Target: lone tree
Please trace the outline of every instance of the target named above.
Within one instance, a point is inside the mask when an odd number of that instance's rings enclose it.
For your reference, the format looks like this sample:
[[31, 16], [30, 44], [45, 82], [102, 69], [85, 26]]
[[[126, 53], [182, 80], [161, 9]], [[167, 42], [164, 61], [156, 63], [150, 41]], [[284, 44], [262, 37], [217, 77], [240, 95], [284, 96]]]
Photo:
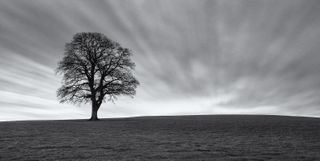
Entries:
[[121, 47], [119, 43], [111, 40], [101, 33], [92, 33], [89, 32], [85, 33], [78, 33], [74, 35], [72, 40], [70, 43], [66, 43], [64, 57], [58, 64], [57, 73], [63, 75], [62, 85], [57, 92], [57, 96], [61, 103], [69, 102], [76, 104], [92, 102], [92, 111], [91, 120], [98, 120], [97, 113], [102, 103], [107, 99], [113, 101], [118, 95], [128, 95], [132, 97], [136, 94], [135, 88], [140, 84], [133, 75], [132, 72], [134, 70], [135, 64], [129, 57], [133, 54], [126, 48]]

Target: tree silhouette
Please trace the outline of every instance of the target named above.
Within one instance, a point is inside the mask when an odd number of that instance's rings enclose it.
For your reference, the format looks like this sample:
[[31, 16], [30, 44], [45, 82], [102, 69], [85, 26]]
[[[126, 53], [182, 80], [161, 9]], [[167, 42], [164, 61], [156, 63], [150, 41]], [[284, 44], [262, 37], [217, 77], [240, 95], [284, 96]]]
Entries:
[[69, 102], [76, 104], [92, 102], [92, 109], [91, 120], [98, 120], [97, 113], [101, 105], [107, 98], [112, 101], [120, 95], [128, 95], [132, 97], [136, 94], [135, 88], [140, 84], [133, 75], [132, 72], [134, 70], [135, 64], [129, 57], [133, 54], [126, 48], [121, 47], [119, 43], [111, 40], [101, 33], [92, 33], [88, 32], [86, 33], [78, 33], [74, 35], [72, 40], [70, 43], [66, 43], [64, 57], [58, 64], [57, 73], [63, 75], [62, 83], [62, 87], [59, 88], [57, 92], [57, 96], [61, 103]]

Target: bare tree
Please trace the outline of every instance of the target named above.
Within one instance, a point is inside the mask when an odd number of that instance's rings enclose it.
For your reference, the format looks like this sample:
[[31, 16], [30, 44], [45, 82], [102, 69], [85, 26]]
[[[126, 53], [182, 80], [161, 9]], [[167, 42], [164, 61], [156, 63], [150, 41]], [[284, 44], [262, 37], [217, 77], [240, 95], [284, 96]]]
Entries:
[[63, 75], [62, 85], [57, 92], [57, 96], [61, 103], [69, 102], [76, 104], [92, 102], [92, 111], [91, 120], [98, 120], [97, 113], [102, 103], [106, 100], [113, 100], [120, 95], [128, 95], [132, 97], [136, 94], [135, 88], [140, 84], [133, 75], [131, 70], [134, 70], [135, 64], [130, 58], [132, 54], [128, 49], [120, 46], [120, 44], [111, 40], [101, 33], [76, 33], [70, 43], [66, 43], [64, 57], [58, 64], [57, 73]]

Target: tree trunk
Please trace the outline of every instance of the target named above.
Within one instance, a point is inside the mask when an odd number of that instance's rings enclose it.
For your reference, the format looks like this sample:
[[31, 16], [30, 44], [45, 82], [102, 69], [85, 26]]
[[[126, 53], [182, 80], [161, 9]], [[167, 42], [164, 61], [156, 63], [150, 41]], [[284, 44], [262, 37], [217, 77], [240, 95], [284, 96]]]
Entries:
[[90, 119], [91, 121], [95, 121], [99, 120], [97, 114], [99, 108], [96, 104], [96, 103], [93, 102], [92, 105], [92, 114]]

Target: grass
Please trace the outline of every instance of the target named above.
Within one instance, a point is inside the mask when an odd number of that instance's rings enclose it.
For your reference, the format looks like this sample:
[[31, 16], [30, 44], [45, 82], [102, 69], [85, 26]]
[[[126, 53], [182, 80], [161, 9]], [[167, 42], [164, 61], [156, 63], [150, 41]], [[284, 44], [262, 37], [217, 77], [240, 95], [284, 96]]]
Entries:
[[105, 119], [95, 122], [91, 122], [83, 120], [49, 121], [28, 121], [6, 122], [0, 123], [0, 160], [291, 160], [320, 160], [320, 118], [315, 118], [297, 117], [245, 115], [214, 115], [210, 116], [183, 116], [161, 117], [145, 117], [114, 119]]

